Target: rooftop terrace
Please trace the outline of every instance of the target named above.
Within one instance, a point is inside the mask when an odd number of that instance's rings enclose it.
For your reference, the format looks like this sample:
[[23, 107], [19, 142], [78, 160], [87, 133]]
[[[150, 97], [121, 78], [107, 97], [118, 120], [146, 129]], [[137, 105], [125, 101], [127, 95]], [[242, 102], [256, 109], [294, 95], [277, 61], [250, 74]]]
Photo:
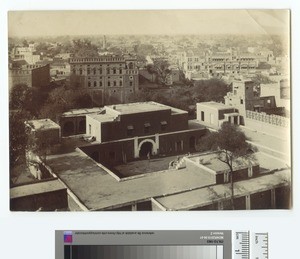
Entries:
[[55, 173], [72, 191], [85, 206], [91, 210], [96, 210], [111, 209], [129, 204], [136, 201], [141, 201], [148, 200], [152, 197], [154, 197], [177, 193], [209, 185], [214, 184], [209, 178], [191, 170], [168, 170], [158, 173], [149, 173], [142, 177], [131, 180], [119, 182], [98, 165], [89, 157], [79, 151], [75, 151], [67, 154], [48, 156], [47, 160], [50, 167]]
[[56, 123], [54, 122], [50, 119], [41, 119], [37, 120], [30, 120], [25, 123], [30, 126], [33, 130], [38, 130], [55, 129], [60, 128], [60, 126]]
[[136, 103], [119, 104], [115, 105], [107, 106], [106, 107], [114, 110], [120, 113], [121, 114], [128, 114], [141, 113], [155, 111], [171, 110], [172, 113], [187, 113], [186, 111], [175, 108], [165, 105], [154, 102], [140, 102]]
[[205, 107], [213, 108], [219, 110], [230, 109], [234, 109], [234, 107], [229, 105], [225, 105], [225, 104], [212, 101], [208, 102], [206, 102], [196, 103], [202, 106], [207, 106]]

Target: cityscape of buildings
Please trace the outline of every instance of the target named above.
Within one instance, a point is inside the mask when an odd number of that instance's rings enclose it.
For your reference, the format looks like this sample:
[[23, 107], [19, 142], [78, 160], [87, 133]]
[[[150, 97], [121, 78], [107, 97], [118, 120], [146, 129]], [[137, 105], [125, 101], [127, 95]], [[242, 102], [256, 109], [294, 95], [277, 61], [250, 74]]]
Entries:
[[[24, 126], [24, 132], [10, 133], [10, 149], [18, 155], [15, 160], [11, 159], [10, 174], [10, 205], [12, 211], [93, 211], [106, 210], [119, 211], [158, 210], [167, 211], [172, 210], [291, 209], [291, 197], [290, 78], [289, 44], [279, 35], [188, 35], [116, 35], [47, 37], [43, 39], [32, 37], [9, 37], [10, 130], [16, 120]], [[248, 153], [235, 158], [231, 163], [221, 160], [222, 149], [203, 149], [202, 144], [209, 135], [220, 131], [228, 123], [247, 137]], [[22, 141], [12, 134], [23, 136]], [[45, 98], [41, 103], [35, 98]], [[224, 90], [224, 95], [217, 97], [219, 93]], [[216, 86], [220, 84], [220, 91]]]

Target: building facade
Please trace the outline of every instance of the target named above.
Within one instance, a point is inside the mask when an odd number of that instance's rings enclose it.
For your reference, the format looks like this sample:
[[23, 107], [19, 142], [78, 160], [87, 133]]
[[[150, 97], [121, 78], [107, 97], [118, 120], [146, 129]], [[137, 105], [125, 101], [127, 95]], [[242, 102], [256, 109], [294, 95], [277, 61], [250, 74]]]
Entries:
[[10, 88], [18, 84], [25, 84], [29, 87], [33, 87], [42, 88], [48, 86], [50, 82], [50, 68], [49, 64], [44, 66], [36, 65], [25, 65], [18, 67], [13, 67], [9, 68], [9, 84]]
[[197, 120], [202, 124], [208, 127], [216, 129], [219, 129], [224, 122], [229, 122], [233, 124], [238, 125], [240, 124], [240, 116], [236, 109], [233, 107], [222, 103], [212, 102], [203, 102], [201, 103], [197, 103]]
[[239, 53], [235, 51], [219, 52], [212, 52], [206, 51], [201, 54], [197, 55], [190, 51], [188, 52], [183, 52], [178, 56], [178, 60], [179, 66], [183, 71], [185, 75], [188, 79], [195, 79], [195, 80], [199, 77], [200, 73], [202, 78], [206, 76], [219, 75], [242, 74], [254, 74], [258, 65], [258, 60], [255, 54], [249, 53]]
[[138, 75], [138, 69], [136, 65], [136, 58], [130, 55], [124, 56], [105, 55], [97, 58], [70, 58], [70, 71], [71, 69], [70, 82], [71, 86], [77, 88], [83, 88], [88, 89], [95, 103], [99, 105], [103, 105], [106, 103], [123, 103], [128, 101], [130, 95], [134, 94], [139, 90]]
[[137, 158], [157, 155], [162, 154], [170, 155], [191, 152], [195, 151], [197, 141], [206, 133], [206, 129], [199, 124], [191, 126], [191, 121], [188, 120], [188, 112], [154, 102], [146, 102], [144, 103], [134, 103], [105, 106], [102, 112], [86, 115], [86, 135], [94, 137], [97, 143], [80, 148], [98, 162], [110, 163], [114, 164]]

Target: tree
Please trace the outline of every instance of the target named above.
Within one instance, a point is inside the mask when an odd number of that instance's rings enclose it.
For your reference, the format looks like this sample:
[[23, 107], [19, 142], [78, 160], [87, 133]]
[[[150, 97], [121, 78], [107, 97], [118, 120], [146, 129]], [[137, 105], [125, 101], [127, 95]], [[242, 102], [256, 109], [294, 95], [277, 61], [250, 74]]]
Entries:
[[30, 119], [30, 115], [29, 113], [25, 111], [18, 110], [16, 111], [11, 111], [9, 114], [9, 146], [10, 164], [10, 168], [12, 168], [17, 162], [20, 158], [25, 158], [25, 153], [27, 142], [27, 135], [25, 132], [25, 128], [24, 121]]
[[22, 43], [23, 47], [29, 47], [29, 45], [26, 39], [24, 39]]
[[227, 165], [229, 169], [229, 173], [231, 194], [231, 206], [234, 210], [234, 183], [233, 179], [234, 163], [237, 164], [241, 163], [241, 160], [249, 161], [253, 153], [248, 151], [252, 150], [252, 146], [246, 142], [246, 137], [244, 133], [235, 125], [225, 122], [217, 132], [210, 133], [200, 140], [201, 142], [198, 147], [198, 150], [202, 151], [209, 150], [219, 150], [218, 159], [222, 162]]
[[87, 58], [91, 57], [95, 57], [99, 56], [98, 53], [98, 49], [96, 45], [92, 44], [90, 40], [86, 39], [82, 40], [81, 39], [77, 40], [73, 40], [74, 56], [77, 57], [87, 57]]
[[41, 118], [49, 118], [57, 122], [61, 114], [71, 109], [89, 108], [93, 108], [93, 101], [90, 95], [84, 90], [80, 90], [68, 89], [65, 87], [59, 87], [54, 89], [49, 93], [48, 97], [40, 111], [39, 116]]
[[164, 86], [167, 82], [167, 78], [171, 71], [169, 68], [170, 64], [169, 65], [168, 61], [164, 60], [156, 59], [158, 60], [154, 60], [154, 64], [153, 65], [157, 75], [158, 82], [163, 84]]
[[12, 89], [10, 93], [10, 99], [9, 103], [10, 109], [14, 110], [16, 109], [20, 110], [27, 111], [33, 116], [38, 116], [39, 112], [42, 107], [48, 96], [48, 92], [33, 87], [29, 88], [26, 84], [16, 84]]

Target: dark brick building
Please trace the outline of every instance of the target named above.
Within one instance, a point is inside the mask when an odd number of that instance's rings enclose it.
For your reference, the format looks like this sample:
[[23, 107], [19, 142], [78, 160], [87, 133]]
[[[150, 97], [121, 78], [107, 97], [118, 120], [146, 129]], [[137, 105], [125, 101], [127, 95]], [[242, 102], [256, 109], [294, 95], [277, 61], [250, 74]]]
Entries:
[[81, 147], [81, 149], [92, 157], [97, 161], [107, 163], [117, 163], [132, 159], [148, 156], [177, 154], [191, 152], [195, 151], [196, 142], [205, 134], [206, 130], [203, 126], [188, 120], [188, 112], [154, 102], [146, 102], [142, 103], [138, 103], [122, 104], [104, 107], [103, 111], [86, 115], [86, 135], [95, 137], [96, 143], [86, 147]]
[[138, 78], [138, 69], [136, 65], [136, 57], [129, 55], [118, 56], [108, 55], [98, 57], [96, 58], [70, 58], [70, 65], [71, 72], [70, 77], [70, 83], [72, 87], [83, 88], [88, 89], [95, 103], [102, 105], [106, 103], [123, 103], [128, 101], [130, 95], [135, 93], [139, 89]]
[[50, 83], [50, 68], [49, 64], [44, 66], [36, 65], [24, 65], [15, 67], [11, 67], [9, 70], [9, 83], [10, 89], [14, 86], [18, 84], [25, 84], [29, 87], [35, 87], [42, 88], [48, 86]]

